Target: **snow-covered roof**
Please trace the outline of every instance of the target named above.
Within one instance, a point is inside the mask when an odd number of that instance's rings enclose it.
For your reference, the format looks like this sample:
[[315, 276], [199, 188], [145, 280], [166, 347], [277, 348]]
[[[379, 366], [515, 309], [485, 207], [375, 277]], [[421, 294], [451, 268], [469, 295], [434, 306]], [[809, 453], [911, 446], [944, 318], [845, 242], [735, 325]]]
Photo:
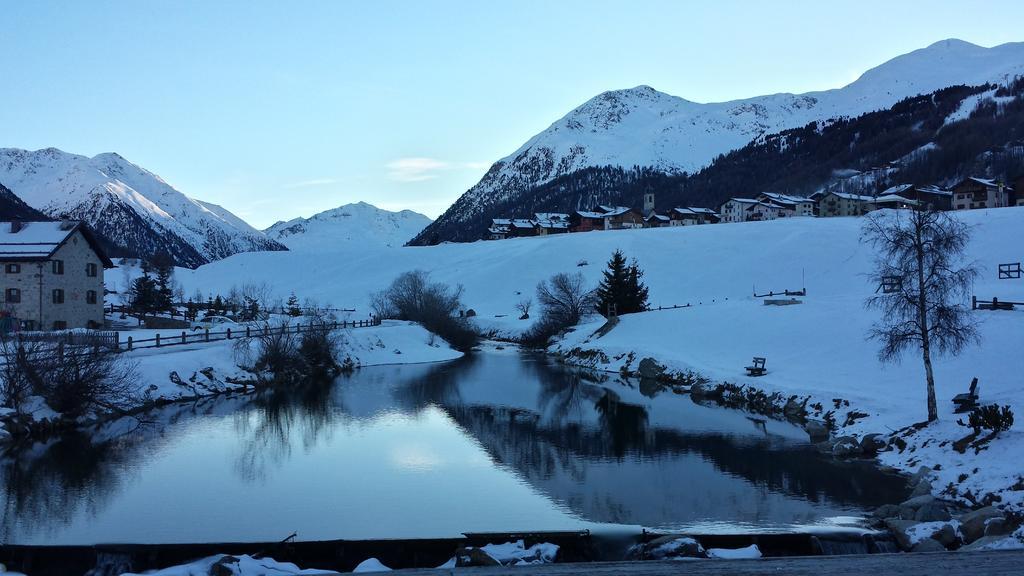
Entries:
[[877, 204], [891, 202], [898, 202], [910, 205], [916, 205], [920, 202], [895, 194], [884, 194], [873, 199], [872, 202]]
[[492, 218], [492, 226], [507, 226], [511, 224], [512, 219], [498, 218]]
[[527, 228], [534, 228], [534, 221], [527, 219], [514, 219], [510, 221], [510, 226], [514, 228], [526, 229]]
[[947, 196], [951, 196], [953, 192], [938, 187], [934, 185], [927, 185], [929, 186], [917, 187], [916, 191], [927, 194]]
[[859, 201], [867, 202], [873, 200], [873, 197], [870, 196], [853, 194], [838, 192], [830, 192], [829, 195], [833, 195], [839, 198], [843, 199]]
[[608, 216], [607, 214], [601, 212], [589, 211], [581, 211], [577, 210], [576, 213], [578, 215], [582, 218], [596, 219], [600, 219], [604, 218]]
[[567, 222], [569, 219], [569, 215], [562, 213], [535, 213], [534, 215], [535, 219], [539, 222]]
[[88, 228], [77, 221], [73, 222], [0, 222], [0, 260], [43, 260], [48, 258], [76, 231], [80, 231], [92, 248], [98, 254], [105, 268], [112, 268], [113, 264], [102, 249]]
[[905, 192], [914, 188], [912, 184], [898, 184], [890, 187], [881, 192], [879, 196], [894, 195], [899, 195]]
[[647, 221], [655, 220], [664, 222], [665, 221], [669, 221], [670, 219], [668, 216], [660, 214], [653, 213], [646, 218]]
[[693, 212], [700, 214], [704, 214], [717, 216], [718, 214], [717, 212], [709, 208], [693, 207], [688, 207], [687, 209]]
[[783, 194], [767, 192], [763, 192], [760, 196], [768, 199], [774, 202], [782, 204], [791, 204], [810, 203], [814, 201], [811, 198], [791, 196]]
[[762, 203], [759, 200], [751, 198], [730, 198], [729, 200], [723, 203], [723, 205], [728, 203], [733, 202], [741, 204], [758, 204]]

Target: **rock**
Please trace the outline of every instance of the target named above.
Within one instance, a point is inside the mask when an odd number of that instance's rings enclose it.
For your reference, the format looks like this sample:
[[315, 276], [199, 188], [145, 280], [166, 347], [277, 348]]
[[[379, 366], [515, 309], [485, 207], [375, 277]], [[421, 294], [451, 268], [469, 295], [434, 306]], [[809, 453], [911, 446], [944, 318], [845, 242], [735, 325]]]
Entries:
[[966, 543], [970, 544], [980, 539], [985, 536], [986, 526], [989, 521], [996, 519], [1005, 520], [1005, 518], [1001, 512], [992, 506], [986, 506], [986, 507], [970, 512], [964, 515], [959, 519], [961, 523], [961, 533]]
[[891, 518], [885, 521], [886, 528], [891, 532], [900, 548], [904, 550], [910, 550], [912, 546], [907, 530], [920, 523], [912, 520], [907, 520]]
[[932, 535], [931, 538], [937, 541], [946, 548], [949, 548], [958, 542], [959, 538], [957, 533], [953, 526], [946, 524], [939, 530]]
[[666, 368], [659, 364], [652, 358], [647, 357], [641, 360], [638, 366], [638, 373], [643, 378], [657, 379], [662, 377]]
[[487, 566], [499, 566], [500, 563], [481, 549], [473, 547], [461, 547], [456, 549], [455, 555], [456, 561], [456, 567]]
[[833, 446], [833, 455], [840, 458], [860, 455], [860, 445], [856, 438], [849, 436], [844, 436], [836, 440]]
[[830, 435], [830, 430], [824, 423], [818, 420], [809, 420], [803, 425], [808, 434], [812, 443], [818, 443], [829, 439]]
[[886, 504], [877, 508], [872, 514], [876, 518], [883, 519], [898, 517], [900, 510], [899, 506], [891, 504]]
[[932, 502], [923, 505], [917, 509], [914, 519], [920, 522], [928, 522], [947, 521], [951, 519], [951, 515], [943, 504], [939, 502]]
[[881, 434], [873, 433], [864, 436], [860, 442], [860, 449], [862, 453], [869, 456], [873, 456], [886, 448], [887, 444]]
[[932, 494], [932, 483], [926, 480], [920, 480], [914, 488], [910, 495], [911, 498], [921, 496], [928, 495]]
[[1013, 530], [1012, 527], [1006, 518], [1002, 517], [994, 518], [986, 522], [984, 536], [1002, 536], [1010, 534]]
[[805, 403], [806, 405], [806, 400], [803, 402], [798, 402], [795, 396], [788, 400], [783, 409], [784, 416], [789, 420], [800, 420], [805, 416], [806, 412]]
[[654, 560], [684, 558], [708, 558], [707, 554], [703, 547], [694, 539], [690, 537], [677, 535], [667, 535], [654, 539], [649, 542], [632, 547], [626, 556], [632, 560]]
[[909, 507], [905, 506], [901, 506], [898, 513], [897, 518], [904, 520], [915, 520], [916, 514], [916, 509]]
[[1020, 547], [1020, 541], [1015, 538], [1006, 536], [984, 536], [967, 545], [958, 550], [968, 552], [996, 548], [1000, 548], [1006, 545], [1011, 545], [1008, 547]]
[[911, 552], [943, 552], [947, 550], [941, 543], [931, 538], [925, 538], [917, 543], [911, 548]]
[[698, 381], [692, 384], [690, 390], [691, 397], [699, 399], [707, 395], [707, 385], [702, 383]]
[[929, 478], [932, 472], [931, 468], [925, 466], [921, 466], [916, 473], [911, 476], [908, 483], [910, 485], [916, 486], [920, 482]]
[[908, 507], [915, 510], [927, 504], [931, 504], [936, 502], [939, 500], [932, 495], [928, 494], [911, 498], [905, 501], [900, 504], [901, 507]]
[[225, 555], [211, 565], [208, 572], [209, 576], [234, 576], [237, 572], [229, 565], [233, 564], [237, 564], [240, 562], [239, 558], [229, 555]]
[[470, 309], [466, 311], [465, 316], [466, 317], [475, 317], [477, 314], [475, 310], [474, 309]]

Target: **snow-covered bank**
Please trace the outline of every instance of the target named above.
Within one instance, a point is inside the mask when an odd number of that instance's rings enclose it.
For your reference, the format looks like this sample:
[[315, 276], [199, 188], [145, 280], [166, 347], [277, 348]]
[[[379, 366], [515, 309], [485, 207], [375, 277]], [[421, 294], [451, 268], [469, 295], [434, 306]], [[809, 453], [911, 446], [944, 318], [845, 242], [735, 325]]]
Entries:
[[[119, 408], [130, 413], [156, 405], [227, 393], [252, 391], [260, 384], [260, 377], [247, 367], [234, 348], [245, 340], [234, 340], [139, 349], [121, 354], [120, 360], [131, 368], [136, 384], [130, 403]], [[355, 368], [380, 365], [437, 362], [460, 358], [462, 354], [417, 324], [397, 321], [387, 321], [379, 326], [340, 330], [336, 353], [338, 359], [345, 365]], [[61, 415], [52, 410], [39, 398], [33, 397], [36, 401], [31, 404], [27, 416], [37, 424], [60, 419]], [[118, 416], [114, 412], [102, 411], [83, 419], [92, 423]]]

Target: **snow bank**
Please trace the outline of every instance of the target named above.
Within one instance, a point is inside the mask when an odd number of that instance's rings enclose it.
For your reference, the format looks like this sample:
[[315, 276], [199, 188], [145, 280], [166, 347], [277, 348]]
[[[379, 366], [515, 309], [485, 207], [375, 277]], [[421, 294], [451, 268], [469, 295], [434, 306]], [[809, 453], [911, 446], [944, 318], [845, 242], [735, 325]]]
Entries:
[[371, 557], [357, 565], [352, 572], [355, 573], [361, 573], [384, 572], [391, 571], [391, 568], [387, 567], [376, 558]]
[[489, 544], [479, 548], [499, 563], [506, 566], [517, 565], [543, 564], [554, 562], [559, 546], [551, 543], [538, 543], [526, 548], [523, 539], [518, 541], [501, 544]]
[[707, 549], [708, 557], [720, 559], [755, 559], [763, 557], [756, 543], [747, 547], [738, 549], [711, 548]]
[[[285, 576], [300, 575], [337, 575], [339, 572], [310, 569], [301, 569], [293, 563], [278, 562], [270, 558], [254, 558], [248, 555], [235, 556], [223, 555], [215, 555], [191, 563], [175, 566], [152, 572], [146, 572], [146, 576], [206, 576], [213, 573], [212, 567], [217, 564], [224, 566], [233, 576], [263, 576], [270, 574]], [[126, 573], [121, 576], [141, 576], [141, 574]]]

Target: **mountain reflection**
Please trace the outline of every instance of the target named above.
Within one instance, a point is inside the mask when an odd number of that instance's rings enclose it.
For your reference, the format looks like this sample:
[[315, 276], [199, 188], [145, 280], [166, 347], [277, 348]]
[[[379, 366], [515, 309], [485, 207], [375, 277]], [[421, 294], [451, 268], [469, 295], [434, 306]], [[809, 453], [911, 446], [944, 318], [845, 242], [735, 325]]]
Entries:
[[[412, 426], [427, 412], [458, 428], [460, 437], [472, 439], [492, 465], [511, 472], [537, 492], [586, 520], [666, 527], [711, 520], [777, 525], [805, 521], [901, 500], [905, 490], [902, 479], [881, 473], [867, 464], [834, 462], [811, 449], [798, 429], [785, 423], [753, 421], [741, 412], [697, 405], [688, 398], [650, 385], [559, 365], [542, 356], [506, 352], [478, 354], [444, 364], [368, 368], [337, 380], [237, 397], [223, 397], [167, 407], [5, 456], [0, 462], [0, 480], [4, 501], [0, 527], [4, 543], [47, 540], [73, 524], [80, 531], [126, 493], [129, 485], [146, 473], [146, 464], [158, 459], [190, 431], [224, 422], [219, 444], [231, 448], [224, 482], [242, 487], [263, 485], [288, 468], [289, 474], [326, 465], [337, 447], [362, 442], [361, 432], [382, 422]], [[418, 490], [415, 476], [387, 478], [397, 489]], [[289, 498], [318, 498], [319, 494], [297, 494]], [[372, 444], [359, 457], [373, 458]], [[396, 414], [412, 423], [395, 423]], [[445, 445], [430, 448], [443, 455]]]

